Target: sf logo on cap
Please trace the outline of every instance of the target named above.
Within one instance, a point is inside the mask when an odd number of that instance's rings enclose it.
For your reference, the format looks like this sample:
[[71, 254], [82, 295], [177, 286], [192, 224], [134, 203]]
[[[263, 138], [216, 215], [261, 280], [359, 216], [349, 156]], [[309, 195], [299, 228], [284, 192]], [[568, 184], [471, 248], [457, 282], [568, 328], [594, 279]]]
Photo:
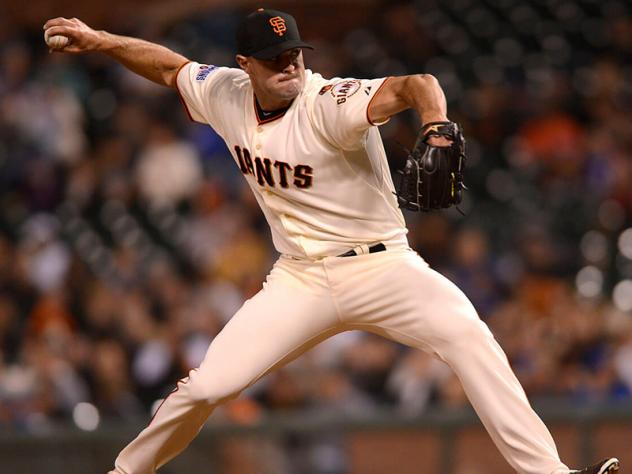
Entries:
[[286, 30], [287, 30], [286, 26], [285, 21], [282, 17], [278, 16], [277, 16], [270, 19], [269, 22], [273, 28], [273, 31], [278, 35], [282, 37]]

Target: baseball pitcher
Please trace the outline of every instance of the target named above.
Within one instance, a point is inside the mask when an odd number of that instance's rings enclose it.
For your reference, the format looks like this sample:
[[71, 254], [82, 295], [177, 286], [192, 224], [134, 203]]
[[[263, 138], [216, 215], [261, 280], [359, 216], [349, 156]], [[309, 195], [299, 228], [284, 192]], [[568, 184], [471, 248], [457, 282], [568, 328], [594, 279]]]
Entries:
[[[237, 68], [203, 64], [188, 59], [164, 47], [137, 39], [94, 30], [78, 19], [54, 18], [44, 24], [46, 40], [53, 50], [72, 53], [101, 51], [143, 77], [177, 90], [191, 120], [209, 125], [225, 140], [235, 162], [253, 192], [271, 228], [274, 245], [280, 254], [260, 292], [244, 303], [211, 344], [201, 365], [188, 373], [165, 400], [149, 424], [117, 457], [112, 474], [151, 474], [185, 449], [217, 406], [238, 396], [244, 389], [327, 338], [342, 331], [362, 329], [424, 351], [446, 362], [458, 377], [470, 401], [500, 452], [517, 472], [530, 474], [611, 473], [618, 471], [620, 463], [613, 457], [581, 471], [573, 471], [560, 461], [552, 436], [531, 407], [500, 346], [465, 295], [450, 281], [432, 269], [408, 244], [406, 224], [399, 206], [423, 211], [459, 204], [463, 190], [464, 142], [459, 126], [448, 120], [444, 94], [435, 77], [423, 74], [372, 79], [326, 78], [304, 67], [302, 49], [312, 47], [301, 40], [294, 17], [284, 12], [260, 9], [246, 17], [237, 30]], [[391, 178], [378, 128], [394, 115], [412, 107], [424, 125], [395, 187]]]

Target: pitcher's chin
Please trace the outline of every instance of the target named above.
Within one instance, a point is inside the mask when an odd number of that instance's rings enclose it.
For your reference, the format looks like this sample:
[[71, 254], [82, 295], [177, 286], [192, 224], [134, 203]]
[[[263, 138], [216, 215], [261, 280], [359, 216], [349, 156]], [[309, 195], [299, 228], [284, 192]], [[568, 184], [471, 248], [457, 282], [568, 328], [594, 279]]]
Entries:
[[303, 84], [301, 83], [300, 78], [296, 78], [285, 81], [280, 82], [277, 89], [277, 94], [285, 99], [293, 99], [298, 96], [301, 92], [303, 88]]

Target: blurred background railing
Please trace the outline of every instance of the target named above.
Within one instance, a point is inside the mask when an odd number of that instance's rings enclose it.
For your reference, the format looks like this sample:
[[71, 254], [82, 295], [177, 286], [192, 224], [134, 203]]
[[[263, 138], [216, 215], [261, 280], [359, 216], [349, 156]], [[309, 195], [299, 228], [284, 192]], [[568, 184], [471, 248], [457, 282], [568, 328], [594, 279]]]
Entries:
[[[0, 423], [2, 458], [25, 461], [11, 472], [43, 472], [31, 462], [81, 462], [89, 453], [100, 473], [187, 369], [198, 365], [209, 343], [242, 302], [257, 292], [276, 255], [262, 216], [220, 138], [210, 128], [188, 122], [175, 93], [142, 80], [100, 55], [71, 56], [46, 52], [41, 26], [51, 16], [76, 16], [99, 28], [163, 43], [197, 61], [234, 66], [234, 24], [260, 2], [152, 1], [0, 1]], [[326, 76], [374, 77], [423, 72], [436, 75], [447, 93], [450, 118], [463, 124], [468, 142], [466, 218], [452, 212], [406, 215], [411, 246], [465, 291], [504, 348], [530, 399], [539, 405], [553, 402], [571, 413], [556, 432], [568, 462], [581, 464], [594, 454], [628, 456], [616, 443], [630, 438], [627, 414], [616, 427], [606, 407], [632, 407], [632, 63], [632, 25], [629, 2], [614, 0], [312, 1], [266, 3], [296, 15], [303, 37], [318, 48], [306, 54], [306, 66]], [[469, 406], [457, 380], [445, 366], [426, 355], [355, 331], [329, 340], [286, 368], [266, 378], [217, 413], [211, 421], [253, 426], [279, 416], [374, 417], [385, 411], [414, 424], [440, 410], [448, 420]], [[460, 461], [459, 446], [469, 447], [485, 461], [497, 455], [478, 427], [473, 429], [481, 438], [455, 437], [448, 457], [439, 426], [419, 424], [404, 441], [395, 427], [368, 432], [354, 429], [344, 439], [377, 435], [382, 446], [366, 441], [361, 456], [346, 442], [348, 457], [378, 462], [415, 459], [411, 472], [432, 472], [417, 462], [417, 452], [439, 464], [452, 460], [468, 472], [507, 472], [506, 464], [476, 469]], [[392, 166], [397, 168], [419, 125], [413, 114], [402, 114], [380, 128]], [[269, 448], [293, 472], [329, 473], [327, 466], [303, 470], [296, 468], [306, 458], [294, 433]], [[221, 438], [210, 428], [187, 456], [201, 456]], [[337, 424], [333, 444], [354, 425]], [[57, 430], [70, 422], [86, 435]], [[330, 457], [326, 435], [320, 457]]]

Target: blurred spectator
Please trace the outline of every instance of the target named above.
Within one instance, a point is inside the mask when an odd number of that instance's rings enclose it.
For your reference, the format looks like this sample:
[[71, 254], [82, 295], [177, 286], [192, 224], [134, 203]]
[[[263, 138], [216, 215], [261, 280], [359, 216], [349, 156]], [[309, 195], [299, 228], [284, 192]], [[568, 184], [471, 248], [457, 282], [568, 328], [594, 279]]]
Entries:
[[177, 204], [182, 200], [193, 196], [201, 183], [202, 177], [202, 171], [196, 151], [189, 143], [176, 140], [171, 129], [164, 125], [154, 122], [151, 126], [147, 143], [138, 158], [137, 177], [138, 184], [141, 195], [151, 205], [157, 206]]
[[25, 262], [30, 283], [41, 293], [46, 293], [60, 289], [64, 282], [70, 263], [70, 254], [65, 244], [58, 240], [59, 224], [53, 216], [42, 214], [36, 214], [29, 218], [23, 226], [23, 236], [21, 240], [22, 249], [20, 249], [25, 257]]

